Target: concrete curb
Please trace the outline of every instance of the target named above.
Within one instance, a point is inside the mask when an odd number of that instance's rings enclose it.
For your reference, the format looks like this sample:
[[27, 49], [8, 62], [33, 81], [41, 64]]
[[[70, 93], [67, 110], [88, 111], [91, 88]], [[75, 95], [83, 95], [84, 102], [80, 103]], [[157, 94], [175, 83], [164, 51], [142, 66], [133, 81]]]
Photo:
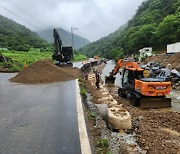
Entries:
[[82, 104], [80, 93], [80, 89], [79, 87], [78, 80], [76, 80], [76, 92], [77, 108], [78, 124], [79, 135], [80, 139], [81, 150], [82, 154], [92, 154], [90, 145], [88, 136], [85, 122], [84, 113], [83, 109]]

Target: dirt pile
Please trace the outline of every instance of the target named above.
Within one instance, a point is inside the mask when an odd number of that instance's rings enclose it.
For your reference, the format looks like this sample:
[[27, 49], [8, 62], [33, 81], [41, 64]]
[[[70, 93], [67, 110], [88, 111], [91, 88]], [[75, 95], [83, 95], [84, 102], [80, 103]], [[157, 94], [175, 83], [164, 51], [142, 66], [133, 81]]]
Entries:
[[45, 59], [47, 60], [42, 60], [35, 63], [20, 72], [14, 77], [10, 79], [11, 82], [29, 84], [41, 84], [46, 83], [61, 82], [76, 79], [81, 74], [79, 69], [77, 68], [61, 68], [56, 66], [52, 63], [50, 59]]
[[148, 57], [145, 59], [144, 63], [152, 62], [156, 62], [163, 66], [167, 66], [167, 64], [171, 64], [173, 68], [178, 70], [179, 72], [180, 70], [180, 53], [175, 53], [177, 54], [172, 54], [170, 55], [166, 54], [162, 54], [154, 56]]

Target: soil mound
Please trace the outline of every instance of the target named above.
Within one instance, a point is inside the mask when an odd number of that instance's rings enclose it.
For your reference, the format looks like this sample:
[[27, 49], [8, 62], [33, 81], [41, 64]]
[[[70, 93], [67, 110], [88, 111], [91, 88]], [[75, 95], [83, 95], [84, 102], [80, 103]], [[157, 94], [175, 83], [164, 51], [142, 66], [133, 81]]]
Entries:
[[20, 72], [14, 77], [10, 79], [11, 82], [29, 84], [40, 84], [58, 82], [62, 82], [72, 80], [78, 78], [78, 77], [80, 74], [80, 70], [77, 68], [61, 68], [52, 64], [51, 60], [49, 59], [45, 59], [47, 60], [42, 60], [35, 63]]

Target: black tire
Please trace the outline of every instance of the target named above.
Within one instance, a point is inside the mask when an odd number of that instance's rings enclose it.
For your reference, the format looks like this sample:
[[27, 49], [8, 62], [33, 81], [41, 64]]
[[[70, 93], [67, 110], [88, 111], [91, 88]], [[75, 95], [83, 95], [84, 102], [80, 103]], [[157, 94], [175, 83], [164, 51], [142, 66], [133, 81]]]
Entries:
[[123, 91], [123, 89], [119, 88], [118, 91], [118, 95], [123, 98], [126, 98], [127, 96]]
[[140, 99], [135, 96], [137, 95], [133, 94], [132, 93], [131, 98], [130, 100], [132, 105], [138, 107], [140, 106]]

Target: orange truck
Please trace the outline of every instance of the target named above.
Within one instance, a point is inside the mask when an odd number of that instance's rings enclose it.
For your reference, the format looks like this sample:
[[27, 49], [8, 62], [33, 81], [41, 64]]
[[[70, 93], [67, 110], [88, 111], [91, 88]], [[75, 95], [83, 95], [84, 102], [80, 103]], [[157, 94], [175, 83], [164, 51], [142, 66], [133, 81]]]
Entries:
[[114, 83], [115, 79], [115, 76], [119, 71], [120, 75], [120, 87], [118, 90], [118, 95], [121, 97], [126, 97], [130, 98], [131, 104], [135, 106], [139, 106], [142, 108], [156, 108], [171, 107], [171, 98], [167, 98], [166, 96], [170, 93], [171, 87], [171, 82], [166, 82], [159, 79], [143, 76], [148, 73], [144, 73], [145, 70], [140, 67], [136, 62], [125, 60], [120, 59], [110, 74], [110, 76], [106, 77], [105, 83], [107, 84], [110, 83]]

